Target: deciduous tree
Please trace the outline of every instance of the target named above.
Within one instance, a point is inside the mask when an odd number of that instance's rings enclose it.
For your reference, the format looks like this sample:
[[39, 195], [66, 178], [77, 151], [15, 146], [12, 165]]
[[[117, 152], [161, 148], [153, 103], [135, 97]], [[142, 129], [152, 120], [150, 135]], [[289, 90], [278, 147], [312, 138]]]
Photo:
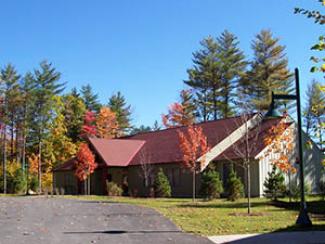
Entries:
[[118, 134], [117, 131], [119, 127], [117, 120], [116, 115], [110, 108], [106, 107], [102, 107], [97, 117], [96, 124], [97, 132], [97, 136], [100, 138], [110, 139], [111, 138], [117, 137]]
[[88, 144], [84, 143], [80, 143], [79, 149], [76, 156], [76, 169], [75, 173], [78, 178], [80, 181], [84, 181], [85, 191], [85, 195], [87, 191], [86, 179], [87, 180], [88, 178], [88, 194], [90, 194], [90, 175], [94, 172], [97, 167], [97, 163], [95, 161], [95, 157], [91, 150], [89, 148]]
[[180, 103], [177, 102], [170, 105], [168, 112], [165, 116], [165, 114], [162, 115], [162, 122], [164, 126], [168, 128], [180, 126], [187, 126], [193, 124], [195, 121], [195, 112], [196, 108], [190, 91], [188, 90], [182, 90], [180, 94]]
[[81, 130], [81, 135], [83, 138], [92, 137], [96, 136], [97, 135], [96, 118], [95, 113], [91, 111], [86, 111], [84, 115], [84, 123]]
[[202, 164], [204, 160], [198, 161], [199, 158], [206, 154], [209, 149], [207, 142], [207, 137], [205, 136], [201, 127], [193, 125], [189, 125], [184, 131], [178, 130], [178, 133], [180, 149], [182, 153], [184, 166], [189, 169], [192, 173], [193, 187], [192, 191], [193, 195], [193, 202], [195, 201], [196, 193], [196, 175]]

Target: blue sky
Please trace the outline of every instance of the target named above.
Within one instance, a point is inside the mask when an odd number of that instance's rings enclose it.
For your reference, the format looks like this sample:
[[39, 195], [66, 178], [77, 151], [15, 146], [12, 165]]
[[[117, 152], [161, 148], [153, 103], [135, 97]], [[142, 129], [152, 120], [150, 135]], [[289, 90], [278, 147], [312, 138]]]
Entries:
[[250, 45], [253, 38], [262, 29], [270, 29], [281, 40], [281, 44], [286, 45], [290, 68], [300, 67], [303, 95], [308, 83], [315, 75], [309, 73], [311, 63], [308, 61], [312, 53], [309, 49], [323, 31], [322, 27], [303, 17], [293, 14], [293, 7], [300, 6], [313, 9], [320, 7], [315, 0], [207, 0], [121, 0], [117, 1], [103, 0], [58, 0], [54, 1], [34, 0], [9, 0], [1, 2], [0, 27], [1, 32], [0, 45], [0, 63], [1, 67], [10, 62], [22, 73], [33, 69], [42, 60], [46, 59], [53, 63], [62, 74], [62, 80], [68, 82], [67, 89], [89, 83], [99, 95], [101, 102], [106, 103], [109, 95], [120, 90], [134, 109], [133, 122], [137, 125], [152, 125], [156, 119], [160, 121], [161, 113], [166, 112], [167, 106], [178, 98], [178, 92], [185, 87], [183, 82], [187, 77], [186, 69], [191, 67], [192, 52], [198, 49], [200, 40], [209, 35], [218, 36], [223, 30], [227, 29], [237, 35], [240, 41], [240, 46], [247, 56], [251, 57]]

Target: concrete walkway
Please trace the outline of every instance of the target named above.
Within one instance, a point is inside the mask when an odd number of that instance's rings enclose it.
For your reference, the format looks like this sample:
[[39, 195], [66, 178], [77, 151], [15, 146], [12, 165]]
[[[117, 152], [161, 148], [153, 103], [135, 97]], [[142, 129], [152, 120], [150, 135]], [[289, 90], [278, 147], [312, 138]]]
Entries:
[[269, 243], [283, 244], [281, 243], [290, 244], [318, 244], [325, 243], [325, 231], [307, 231], [303, 232], [280, 232], [260, 234], [238, 234], [234, 235], [214, 236], [208, 238], [215, 243], [219, 244], [224, 243], [236, 243], [241, 244], [250, 243], [248, 244], [254, 243], [271, 244]]

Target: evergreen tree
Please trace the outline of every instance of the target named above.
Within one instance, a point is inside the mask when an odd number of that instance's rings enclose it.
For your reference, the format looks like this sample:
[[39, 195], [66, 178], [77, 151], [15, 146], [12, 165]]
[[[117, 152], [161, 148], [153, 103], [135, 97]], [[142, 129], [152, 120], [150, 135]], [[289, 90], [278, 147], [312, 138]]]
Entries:
[[307, 98], [307, 102], [306, 106], [304, 110], [304, 119], [306, 129], [306, 133], [312, 138], [319, 144], [320, 148], [322, 148], [322, 142], [323, 140], [322, 136], [324, 132], [323, 129], [324, 129], [322, 125], [325, 123], [325, 94], [321, 90], [321, 83], [317, 82], [318, 81], [313, 80], [311, 84], [308, 87], [306, 94]]
[[277, 200], [278, 197], [283, 195], [285, 193], [286, 187], [284, 183], [285, 181], [284, 177], [281, 171], [278, 171], [275, 165], [274, 165], [271, 172], [268, 173], [268, 177], [265, 180], [264, 184], [265, 190], [264, 190], [266, 197], [268, 197], [274, 200]]
[[99, 101], [98, 100], [98, 95], [93, 92], [92, 87], [88, 84], [86, 85], [81, 87], [81, 96], [86, 106], [86, 108], [88, 111], [99, 112], [101, 105]]
[[38, 167], [38, 173], [39, 191], [42, 191], [41, 184], [42, 186], [42, 146], [43, 142], [48, 136], [49, 132], [49, 128], [54, 114], [53, 107], [54, 107], [53, 103], [55, 103], [54, 96], [60, 94], [64, 89], [64, 84], [59, 82], [61, 74], [49, 63], [43, 60], [40, 65], [40, 69], [35, 69], [33, 77], [33, 82], [36, 88], [33, 90], [32, 97], [33, 108], [31, 110], [31, 132], [29, 135], [29, 139], [33, 146], [37, 146], [39, 164]]
[[71, 93], [63, 96], [62, 98], [64, 106], [63, 114], [65, 119], [65, 123], [67, 130], [67, 136], [74, 142], [80, 141], [80, 136], [83, 123], [84, 116], [86, 111], [86, 106], [83, 101], [83, 99], [78, 96], [73, 90]]
[[5, 67], [5, 68], [1, 70], [0, 79], [1, 91], [0, 89], [1, 101], [1, 112], [2, 146], [2, 153], [3, 187], [3, 192], [7, 194], [7, 145], [8, 137], [7, 139], [8, 129], [8, 124], [11, 131], [11, 147], [13, 151], [13, 147], [14, 137], [13, 139], [14, 131], [14, 121], [13, 117], [15, 116], [15, 110], [14, 103], [16, 102], [17, 96], [18, 81], [20, 77], [14, 67], [10, 64]]
[[130, 133], [132, 135], [140, 133], [152, 131], [151, 127], [149, 126], [141, 125], [138, 127], [133, 127]]
[[216, 42], [213, 38], [209, 36], [200, 42], [202, 49], [193, 53], [193, 67], [187, 70], [189, 76], [189, 80], [183, 81], [192, 88], [196, 96], [196, 102], [199, 116], [204, 122], [210, 119], [211, 114], [213, 115], [213, 119], [217, 119], [218, 115], [219, 105], [219, 92], [221, 85], [220, 78], [220, 74], [218, 71], [219, 67], [217, 59], [218, 44]]
[[233, 166], [231, 166], [230, 172], [228, 176], [227, 184], [227, 188], [228, 200], [233, 201], [235, 201], [244, 196], [244, 187], [242, 182], [238, 176], [237, 175], [233, 168]]
[[160, 197], [170, 197], [171, 195], [171, 187], [169, 181], [167, 177], [164, 173], [161, 167], [159, 170], [157, 174], [154, 182], [155, 196]]
[[157, 131], [161, 130], [161, 126], [160, 126], [158, 121], [156, 120], [155, 120], [154, 124], [151, 129], [153, 131]]
[[226, 30], [217, 38], [218, 48], [218, 55], [220, 59], [220, 63], [221, 67], [220, 69], [221, 77], [221, 91], [220, 95], [221, 99], [220, 115], [223, 119], [233, 115], [235, 111], [233, 111], [232, 105], [236, 95], [235, 93], [235, 89], [238, 83], [238, 81], [243, 75], [247, 65], [244, 54], [238, 47], [239, 43], [237, 37], [231, 33]]
[[223, 192], [223, 189], [222, 182], [220, 179], [219, 174], [217, 171], [213, 170], [207, 170], [209, 171], [203, 173], [201, 180], [202, 180], [201, 189], [202, 195], [208, 199], [210, 199], [219, 198], [221, 193]]
[[118, 134], [120, 136], [126, 134], [131, 128], [131, 106], [127, 104], [124, 97], [121, 93], [122, 92], [116, 92], [118, 93], [112, 95], [109, 99], [108, 106], [111, 110], [111, 111], [115, 113], [118, 125], [119, 125]]
[[262, 111], [267, 110], [271, 101], [271, 92], [286, 94], [290, 92], [293, 74], [288, 70], [288, 61], [284, 53], [285, 47], [279, 44], [279, 39], [272, 36], [271, 32], [267, 30], [262, 30], [256, 37], [252, 44], [252, 48], [254, 52], [254, 59], [250, 64], [250, 68], [242, 78], [240, 81], [239, 91], [240, 93], [249, 94], [252, 102], [257, 110]]

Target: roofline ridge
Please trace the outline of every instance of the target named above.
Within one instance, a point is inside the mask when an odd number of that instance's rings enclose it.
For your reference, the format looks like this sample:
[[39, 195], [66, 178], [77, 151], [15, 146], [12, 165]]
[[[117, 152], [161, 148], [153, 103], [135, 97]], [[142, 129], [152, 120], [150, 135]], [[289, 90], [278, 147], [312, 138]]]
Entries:
[[[137, 135], [144, 134], [155, 133], [170, 130], [172, 130], [184, 128], [190, 126], [188, 125], [184, 125], [180, 126], [177, 126], [168, 128], [160, 129], [162, 130], [148, 131], [141, 132], [131, 135], [129, 135], [121, 137], [119, 138], [129, 138]], [[204, 121], [193, 124], [194, 125], [199, 125], [209, 123], [225, 120], [237, 118], [243, 116], [243, 114], [235, 116], [213, 120]], [[248, 115], [254, 115], [258, 113], [256, 113], [252, 113]]]

